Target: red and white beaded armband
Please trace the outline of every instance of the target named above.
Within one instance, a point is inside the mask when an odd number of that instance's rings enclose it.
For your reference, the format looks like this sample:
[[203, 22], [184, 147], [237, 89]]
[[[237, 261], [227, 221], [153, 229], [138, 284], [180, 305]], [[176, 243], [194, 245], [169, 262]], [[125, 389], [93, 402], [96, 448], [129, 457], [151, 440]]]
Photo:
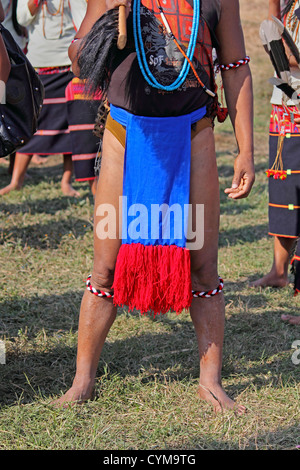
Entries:
[[222, 71], [226, 71], [228, 70], [237, 68], [250, 62], [250, 58], [251, 57], [247, 56], [246, 57], [236, 62], [230, 63], [226, 65], [218, 65], [217, 69]]

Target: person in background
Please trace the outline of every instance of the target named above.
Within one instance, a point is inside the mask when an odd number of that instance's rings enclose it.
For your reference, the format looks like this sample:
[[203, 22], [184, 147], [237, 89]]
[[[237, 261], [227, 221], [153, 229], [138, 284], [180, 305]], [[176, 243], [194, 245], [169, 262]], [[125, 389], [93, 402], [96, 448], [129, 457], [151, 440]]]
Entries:
[[27, 39], [27, 33], [26, 28], [20, 25], [17, 20], [17, 8], [18, 0], [2, 0], [3, 7], [5, 16], [2, 24], [11, 34], [16, 42], [23, 51], [26, 51]]
[[[4, 13], [4, 19], [2, 23], [5, 28], [9, 31], [18, 45], [24, 52], [26, 51], [27, 37], [27, 33], [26, 28], [22, 27], [17, 21], [16, 15], [17, 1], [19, 0], [2, 0], [2, 2]], [[9, 156], [9, 165], [8, 170], [9, 174], [12, 174], [15, 157], [15, 152]], [[4, 162], [7, 159], [3, 159]]]
[[[299, 290], [300, 246], [298, 240], [300, 234], [299, 195], [300, 186], [298, 172], [300, 168], [299, 126], [300, 122], [295, 104], [290, 100], [286, 101], [281, 90], [274, 86], [271, 99], [272, 109], [270, 121], [269, 150], [269, 170], [273, 167], [276, 160], [280, 156], [284, 170], [290, 170], [285, 180], [269, 178], [269, 234], [274, 237], [273, 258], [273, 263], [269, 272], [261, 278], [250, 284], [254, 287], [272, 287], [281, 288], [287, 286], [289, 282], [288, 275], [288, 268], [292, 262], [295, 277], [294, 284], [294, 291], [296, 296]], [[299, 32], [300, 22], [300, 2], [296, 0], [269, 0], [269, 20], [274, 16], [283, 21], [298, 48], [300, 47], [300, 36]], [[298, 64], [287, 46], [286, 51], [289, 61], [293, 87], [299, 91], [300, 81], [300, 76]], [[300, 324], [300, 316], [282, 315], [282, 320], [295, 324]]]
[[95, 131], [97, 114], [100, 104], [100, 95], [92, 97], [88, 95], [85, 89], [85, 81], [75, 76], [66, 87], [66, 94], [67, 108], [69, 131], [71, 139], [72, 151], [72, 158], [75, 181], [84, 182], [88, 182], [93, 195], [95, 195], [98, 176], [96, 166], [96, 160], [97, 156], [100, 151], [99, 144], [102, 139]]
[[10, 184], [0, 190], [0, 196], [22, 187], [27, 169], [34, 154], [47, 155], [62, 154], [64, 164], [61, 188], [64, 195], [78, 197], [79, 193], [72, 186], [73, 165], [72, 160], [72, 141], [69, 130], [66, 90], [67, 86], [75, 76], [71, 70], [71, 62], [68, 56], [68, 48], [76, 33], [86, 12], [87, 0], [18, 0], [17, 11], [17, 22], [28, 30], [27, 57], [39, 74], [45, 88], [45, 97], [39, 120], [37, 131], [30, 141], [17, 152]]
[[[288, 275], [288, 269], [300, 232], [300, 223], [298, 194], [300, 187], [298, 180], [298, 175], [294, 172], [300, 169], [300, 164], [298, 139], [299, 133], [297, 111], [294, 103], [290, 100], [285, 103], [283, 92], [274, 86], [271, 101], [272, 109], [270, 121], [269, 150], [269, 169], [273, 168], [276, 159], [281, 158], [282, 162], [282, 169], [291, 171], [284, 180], [269, 177], [269, 234], [274, 237], [273, 263], [269, 272], [261, 278], [251, 284], [255, 287], [284, 287], [289, 284]], [[300, 46], [300, 37], [299, 32], [300, 20], [295, 11], [300, 9], [300, 2], [296, 0], [287, 0], [283, 2], [279, 0], [269, 0], [269, 19], [274, 16], [282, 20], [298, 47]], [[294, 57], [287, 47], [287, 55], [289, 59], [293, 87], [297, 89], [300, 83], [299, 69]]]

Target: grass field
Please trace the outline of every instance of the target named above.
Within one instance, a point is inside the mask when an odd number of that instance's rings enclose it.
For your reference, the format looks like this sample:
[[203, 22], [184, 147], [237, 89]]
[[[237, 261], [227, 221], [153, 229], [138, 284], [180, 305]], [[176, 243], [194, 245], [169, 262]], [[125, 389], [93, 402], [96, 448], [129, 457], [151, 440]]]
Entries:
[[[300, 339], [300, 328], [285, 324], [279, 320], [282, 313], [300, 314], [300, 297], [294, 299], [292, 285], [280, 290], [273, 289], [257, 290], [248, 288], [248, 283], [268, 270], [272, 260], [272, 240], [267, 234], [267, 179], [264, 173], [267, 164], [269, 100], [271, 88], [267, 80], [273, 73], [258, 37], [259, 24], [267, 16], [267, 6], [256, 0], [241, 0], [241, 11], [248, 53], [251, 57], [255, 94], [255, 145], [256, 183], [249, 198], [238, 202], [228, 200], [223, 191], [230, 183], [236, 146], [229, 123], [217, 127], [216, 136], [221, 198], [221, 218], [219, 272], [225, 279], [226, 329], [224, 349], [223, 384], [228, 394], [247, 407], [248, 413], [240, 418], [231, 413], [216, 416], [210, 407], [195, 398], [199, 373], [197, 345], [188, 313], [177, 316], [173, 313], [153, 319], [120, 309], [116, 322], [109, 334], [99, 366], [95, 399], [87, 404], [67, 409], [52, 409], [50, 401], [69, 387], [74, 376], [79, 308], [84, 288], [84, 280], [92, 265], [92, 221], [93, 201], [87, 185], [75, 184], [82, 196], [77, 199], [62, 197], [60, 190], [62, 159], [54, 157], [43, 167], [30, 166], [30, 176], [23, 189], [0, 198], [0, 337], [6, 348], [6, 361], [0, 367], [0, 450], [107, 450], [152, 449], [185, 450], [189, 449], [238, 450], [266, 450], [296, 449], [300, 442], [300, 417], [299, 394], [300, 365], [292, 363], [293, 342]], [[1, 187], [9, 182], [6, 165], [0, 164]]]

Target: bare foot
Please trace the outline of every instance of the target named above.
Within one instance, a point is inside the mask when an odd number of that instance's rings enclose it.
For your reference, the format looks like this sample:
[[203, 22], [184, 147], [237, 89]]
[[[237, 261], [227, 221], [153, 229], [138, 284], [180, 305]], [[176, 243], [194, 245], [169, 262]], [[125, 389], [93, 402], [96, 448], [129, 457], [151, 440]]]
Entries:
[[64, 195], [72, 197], [79, 197], [80, 195], [80, 193], [74, 189], [70, 183], [61, 182], [61, 188]]
[[274, 287], [281, 288], [286, 287], [289, 283], [288, 277], [286, 276], [281, 276], [275, 275], [271, 272], [261, 278], [251, 283], [250, 284], [251, 287], [263, 287], [261, 288], [268, 287]]
[[284, 321], [286, 321], [291, 324], [296, 325], [300, 325], [300, 316], [285, 315], [281, 315], [281, 319]]
[[20, 190], [22, 187], [22, 185], [18, 185], [11, 183], [5, 187], [1, 189], [0, 190], [0, 196], [3, 195], [7, 194], [12, 191], [16, 190]]
[[76, 387], [74, 384], [63, 396], [52, 402], [52, 404], [56, 407], [61, 407], [65, 408], [71, 406], [77, 405], [78, 404], [82, 404], [90, 400], [94, 397], [94, 389], [92, 388], [83, 389], [80, 387]]
[[242, 405], [237, 404], [234, 400], [230, 399], [219, 384], [214, 385], [209, 387], [202, 384], [199, 384], [198, 394], [200, 398], [207, 402], [212, 404], [216, 413], [224, 412], [222, 411], [227, 410], [233, 410], [237, 415], [242, 415], [246, 412], [246, 408]]
[[38, 154], [33, 154], [31, 161], [33, 163], [37, 165], [41, 165], [45, 163], [46, 163], [46, 162], [48, 158], [48, 156], [43, 157]]

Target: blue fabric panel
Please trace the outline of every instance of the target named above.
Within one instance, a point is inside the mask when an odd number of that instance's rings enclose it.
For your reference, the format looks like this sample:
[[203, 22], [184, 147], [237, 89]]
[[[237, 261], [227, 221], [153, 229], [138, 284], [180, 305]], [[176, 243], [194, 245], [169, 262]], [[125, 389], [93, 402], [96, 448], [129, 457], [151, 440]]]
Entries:
[[202, 118], [206, 112], [206, 108], [202, 108], [189, 115], [173, 117], [154, 118], [134, 115], [128, 113], [122, 109], [111, 106], [111, 117], [126, 126], [126, 139], [123, 192], [122, 227], [122, 243], [141, 243], [145, 245], [169, 245], [173, 244], [185, 248], [188, 223], [188, 213], [190, 178], [191, 130], [191, 124]]

